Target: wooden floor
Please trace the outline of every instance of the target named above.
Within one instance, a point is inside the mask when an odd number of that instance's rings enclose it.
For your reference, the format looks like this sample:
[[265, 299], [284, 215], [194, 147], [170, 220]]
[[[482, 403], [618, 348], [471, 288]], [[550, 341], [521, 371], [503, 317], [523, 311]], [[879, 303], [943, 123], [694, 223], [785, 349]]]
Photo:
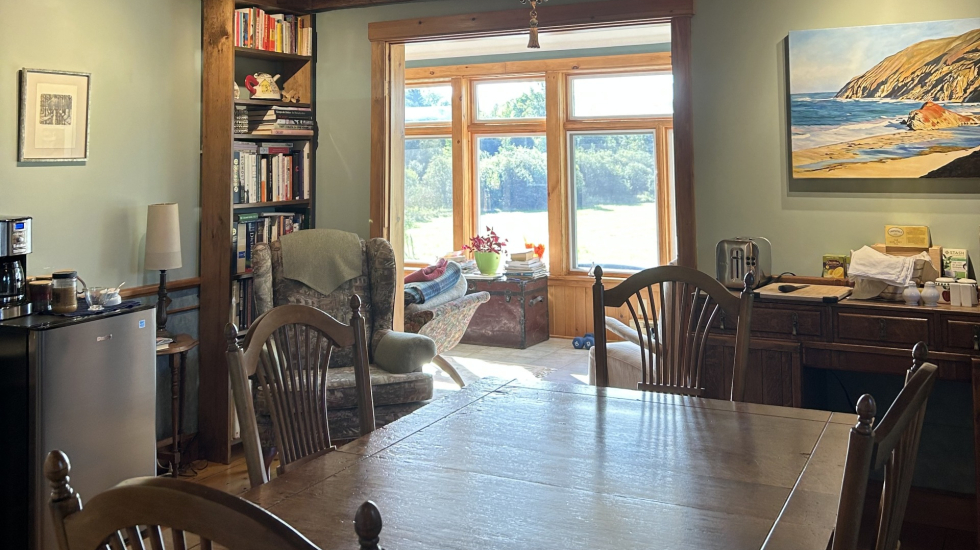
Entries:
[[[461, 371], [467, 369], [466, 375], [473, 378], [493, 373], [473, 372], [484, 366], [491, 370], [498, 367], [497, 362], [506, 363], [509, 368], [525, 368], [530, 376], [564, 382], [581, 382], [587, 375], [587, 353], [570, 350], [565, 341], [555, 339], [547, 346], [536, 346], [523, 351], [528, 357], [523, 357], [522, 350], [474, 349], [479, 346], [462, 346], [454, 360]], [[902, 550], [965, 550], [974, 548], [975, 533], [971, 531], [965, 531], [943, 526], [928, 525], [913, 522], [916, 517], [936, 516], [935, 510], [924, 510], [938, 503], [926, 502], [918, 503], [910, 501], [906, 519], [914, 518], [904, 524], [902, 536]], [[181, 478], [240, 496], [249, 489], [247, 469], [240, 445], [233, 448], [231, 464], [209, 464], [203, 460], [193, 464], [195, 472], [192, 477]], [[549, 369], [543, 372], [531, 369], [530, 365], [541, 364], [543, 350], [555, 358]], [[968, 524], [973, 513], [969, 510], [964, 518], [949, 517], [950, 521], [959, 525]], [[869, 501], [874, 497], [874, 491], [869, 491], [869, 500], [865, 515], [869, 519], [877, 504]], [[448, 384], [446, 390], [456, 389], [454, 385]], [[481, 361], [464, 363], [468, 359]], [[557, 364], [558, 359], [566, 363]]]

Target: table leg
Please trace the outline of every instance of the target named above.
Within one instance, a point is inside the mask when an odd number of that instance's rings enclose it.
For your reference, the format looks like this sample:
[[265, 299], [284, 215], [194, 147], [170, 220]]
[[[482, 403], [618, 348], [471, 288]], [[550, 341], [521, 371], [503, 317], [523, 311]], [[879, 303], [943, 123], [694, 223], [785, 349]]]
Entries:
[[977, 507], [976, 514], [977, 524], [976, 547], [980, 550], [980, 358], [974, 358], [972, 361], [971, 376], [972, 394], [973, 418], [974, 436], [975, 456], [976, 490]]
[[172, 454], [170, 464], [171, 476], [175, 478], [179, 477], [180, 456], [179, 441], [180, 415], [180, 398], [181, 360], [175, 355], [171, 355], [169, 361], [172, 379], [171, 389], [172, 395], [172, 441], [171, 450]]

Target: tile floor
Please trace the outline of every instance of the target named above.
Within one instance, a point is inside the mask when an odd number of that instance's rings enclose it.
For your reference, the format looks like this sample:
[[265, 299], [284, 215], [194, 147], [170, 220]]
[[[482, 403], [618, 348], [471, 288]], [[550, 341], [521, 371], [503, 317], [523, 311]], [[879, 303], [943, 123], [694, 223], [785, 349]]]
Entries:
[[[460, 344], [444, 355], [457, 369], [466, 383], [488, 376], [521, 378], [530, 377], [554, 382], [588, 384], [588, 350], [574, 350], [570, 339], [552, 338], [542, 343], [523, 350], [507, 348]], [[458, 389], [449, 377], [433, 365], [428, 365], [425, 370], [434, 374], [437, 391], [452, 391]]]

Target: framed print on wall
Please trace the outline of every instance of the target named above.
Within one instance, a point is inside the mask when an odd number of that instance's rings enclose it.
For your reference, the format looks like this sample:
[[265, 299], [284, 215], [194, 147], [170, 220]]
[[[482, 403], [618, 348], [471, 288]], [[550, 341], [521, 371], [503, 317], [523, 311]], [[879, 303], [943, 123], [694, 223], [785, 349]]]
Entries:
[[90, 74], [85, 73], [31, 69], [21, 70], [20, 116], [18, 162], [75, 162], [86, 161], [88, 157], [89, 123]]

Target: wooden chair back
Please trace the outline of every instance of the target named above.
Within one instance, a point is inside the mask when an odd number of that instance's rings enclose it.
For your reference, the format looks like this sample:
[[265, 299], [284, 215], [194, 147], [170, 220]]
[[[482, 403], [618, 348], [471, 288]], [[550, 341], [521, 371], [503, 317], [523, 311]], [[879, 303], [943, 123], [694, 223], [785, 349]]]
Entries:
[[232, 389], [240, 425], [250, 482], [253, 487], [269, 481], [268, 467], [262, 453], [248, 377], [254, 377], [256, 390], [260, 389], [270, 411], [279, 455], [279, 473], [283, 473], [296, 466], [332, 450], [327, 413], [328, 367], [332, 350], [354, 345], [354, 365], [361, 435], [369, 433], [375, 429], [374, 411], [364, 321], [360, 313], [360, 300], [356, 295], [351, 298], [351, 325], [345, 325], [319, 309], [303, 305], [286, 305], [277, 307], [259, 316], [250, 327], [244, 339], [244, 349], [239, 345], [237, 328], [230, 323], [226, 326], [227, 352]]
[[193, 548], [200, 538], [200, 550], [210, 550], [217, 544], [230, 550], [319, 550], [315, 545], [283, 521], [254, 504], [216, 489], [177, 479], [158, 477], [137, 478], [125, 481], [91, 499], [82, 506], [82, 499], [70, 485], [70, 461], [63, 452], [56, 450], [49, 453], [44, 464], [44, 473], [51, 486], [50, 505], [58, 547], [62, 550], [144, 550], [148, 548], [156, 550]]
[[878, 514], [873, 523], [870, 548], [877, 550], [897, 550], [916, 461], [926, 407], [939, 367], [925, 361], [927, 352], [926, 344], [919, 342], [913, 350], [913, 367], [908, 371], [905, 386], [877, 426], [872, 428], [877, 410], [873, 396], [864, 394], [857, 403], [858, 423], [851, 429], [845, 465], [836, 526], [831, 548], [835, 550], [856, 550], [861, 532], [863, 510], [870, 472], [884, 468], [884, 482]]
[[637, 332], [637, 342], [640, 347], [641, 382], [636, 387], [640, 390], [696, 396], [703, 394], [702, 368], [707, 340], [717, 315], [722, 312], [726, 319], [737, 322], [732, 382], [729, 397], [736, 402], [744, 400], [745, 373], [749, 350], [749, 332], [753, 299], [754, 274], [748, 273], [745, 278], [745, 286], [740, 296], [735, 296], [718, 281], [695, 269], [670, 265], [648, 269], [634, 274], [612, 289], [606, 290], [602, 282], [603, 268], [596, 266], [593, 291], [596, 385], [604, 387], [609, 385], [605, 308], [627, 306]]

